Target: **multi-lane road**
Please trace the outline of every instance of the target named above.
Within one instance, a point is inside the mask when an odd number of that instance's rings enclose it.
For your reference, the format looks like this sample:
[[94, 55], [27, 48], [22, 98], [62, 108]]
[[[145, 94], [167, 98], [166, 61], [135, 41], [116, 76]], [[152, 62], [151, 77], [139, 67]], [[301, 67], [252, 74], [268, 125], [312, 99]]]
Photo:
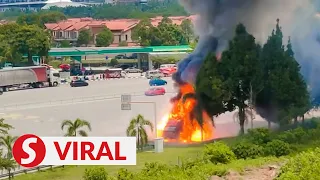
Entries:
[[[9, 123], [16, 128], [10, 132], [14, 135], [19, 135], [27, 133], [31, 133], [43, 136], [60, 136], [64, 134], [60, 128], [61, 122], [66, 119], [73, 120], [77, 118], [84, 119], [90, 121], [92, 126], [92, 132], [88, 133], [92, 136], [124, 136], [126, 128], [130, 120], [136, 115], [141, 114], [151, 121], [155, 123], [155, 112], [152, 104], [132, 104], [132, 110], [123, 111], [121, 109], [120, 94], [132, 94], [132, 101], [141, 102], [156, 102], [156, 115], [158, 122], [170, 109], [170, 105], [169, 100], [175, 93], [172, 80], [167, 78], [168, 83], [165, 87], [168, 93], [163, 96], [148, 97], [144, 96], [144, 92], [149, 88], [148, 80], [144, 78], [135, 78], [133, 79], [127, 79], [94, 81], [90, 82], [88, 87], [72, 88], [68, 85], [62, 85], [58, 87], [51, 88], [33, 89], [7, 92], [0, 96], [0, 118], [4, 118], [7, 123]], [[227, 113], [216, 119], [217, 133], [217, 137], [233, 135], [237, 134], [239, 125], [233, 121], [233, 113]], [[254, 126], [264, 126], [267, 124], [261, 118], [257, 118], [254, 122]]]

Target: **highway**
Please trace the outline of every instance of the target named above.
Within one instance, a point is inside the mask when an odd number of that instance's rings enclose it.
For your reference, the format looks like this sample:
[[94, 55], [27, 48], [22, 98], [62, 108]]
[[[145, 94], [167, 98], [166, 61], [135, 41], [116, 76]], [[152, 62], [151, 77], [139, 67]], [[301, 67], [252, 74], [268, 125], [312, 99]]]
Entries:
[[[121, 109], [120, 94], [132, 94], [132, 101], [139, 102], [156, 102], [156, 115], [158, 122], [170, 109], [169, 99], [174, 95], [173, 81], [169, 78], [165, 79], [169, 82], [165, 87], [168, 93], [164, 96], [148, 97], [144, 96], [144, 92], [149, 88], [148, 80], [144, 78], [136, 78], [134, 79], [120, 79], [96, 81], [90, 81], [88, 87], [71, 88], [69, 85], [62, 85], [58, 87], [37, 89], [32, 89], [8, 92], [0, 96], [0, 118], [4, 118], [6, 122], [16, 127], [10, 133], [17, 136], [22, 134], [29, 133], [36, 134], [40, 136], [61, 136], [65, 134], [60, 128], [61, 122], [66, 119], [73, 120], [77, 118], [84, 119], [91, 122], [92, 128], [92, 132], [88, 132], [90, 136], [125, 136], [125, 131], [131, 118], [141, 113], [147, 119], [155, 123], [155, 113], [153, 104], [132, 104], [132, 110], [123, 111]], [[217, 131], [216, 129], [217, 138], [227, 136], [236, 135], [239, 129], [239, 125], [233, 121], [233, 113], [228, 113], [216, 118]], [[254, 122], [254, 127], [262, 126], [266, 126], [266, 122], [261, 119], [257, 118]], [[154, 137], [150, 131], [150, 138]], [[249, 122], [248, 128], [251, 126]], [[7, 108], [2, 107], [7, 106]]]

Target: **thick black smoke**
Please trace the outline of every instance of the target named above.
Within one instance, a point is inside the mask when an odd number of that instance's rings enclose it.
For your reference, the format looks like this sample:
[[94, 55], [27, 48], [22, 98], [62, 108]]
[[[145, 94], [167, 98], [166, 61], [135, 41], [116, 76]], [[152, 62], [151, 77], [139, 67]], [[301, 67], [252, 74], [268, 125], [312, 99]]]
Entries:
[[194, 84], [198, 72], [208, 52], [220, 52], [227, 48], [227, 43], [233, 36], [235, 27], [238, 23], [242, 23], [246, 26], [249, 33], [253, 34], [260, 43], [264, 43], [275, 27], [276, 19], [280, 18], [280, 23], [286, 40], [290, 35], [292, 41], [295, 54], [297, 60], [300, 64], [302, 73], [307, 81], [312, 93], [312, 97], [320, 100], [320, 82], [318, 78], [320, 71], [320, 18], [316, 16], [317, 10], [320, 9], [320, 0], [180, 0], [183, 6], [191, 13], [199, 16], [195, 24], [195, 29], [200, 38], [198, 45], [193, 53], [188, 57], [180, 62], [178, 66], [178, 71], [173, 78], [177, 83], [189, 83]]

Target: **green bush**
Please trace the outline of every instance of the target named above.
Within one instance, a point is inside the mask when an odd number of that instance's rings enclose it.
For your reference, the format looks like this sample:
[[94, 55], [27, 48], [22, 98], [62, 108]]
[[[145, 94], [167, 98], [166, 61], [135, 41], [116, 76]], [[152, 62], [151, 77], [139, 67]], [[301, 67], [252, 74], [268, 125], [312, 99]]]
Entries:
[[249, 129], [248, 132], [247, 136], [252, 143], [259, 145], [265, 144], [271, 141], [272, 137], [271, 139], [271, 133], [269, 129], [265, 128], [257, 128], [255, 129]]
[[59, 65], [63, 64], [62, 63], [62, 61], [60, 60], [53, 60], [49, 62], [48, 65], [52, 66], [54, 68], [59, 68]]
[[290, 145], [287, 143], [283, 141], [275, 139], [265, 145], [265, 155], [274, 156], [278, 157], [288, 155], [290, 152]]
[[117, 176], [117, 180], [132, 180], [134, 176], [134, 174], [126, 169], [122, 168], [118, 171]]
[[252, 159], [263, 156], [264, 152], [264, 150], [262, 146], [247, 142], [244, 141], [237, 144], [232, 147], [232, 150], [238, 159], [243, 159], [252, 158]]
[[85, 169], [85, 172], [83, 178], [85, 180], [107, 180], [108, 178], [108, 174], [104, 168], [102, 167], [98, 167], [100, 168]]
[[206, 145], [205, 144], [204, 153], [204, 158], [215, 164], [220, 163], [225, 164], [231, 162], [231, 161], [236, 159], [236, 157], [232, 150], [231, 150], [229, 146], [228, 146], [222, 142], [217, 142]]
[[303, 152], [293, 158], [290, 159], [288, 163], [281, 168], [281, 171], [277, 179], [278, 180], [288, 180], [286, 179], [295, 180], [314, 180], [319, 179], [320, 169], [320, 149], [318, 148], [317, 148], [313, 151]]

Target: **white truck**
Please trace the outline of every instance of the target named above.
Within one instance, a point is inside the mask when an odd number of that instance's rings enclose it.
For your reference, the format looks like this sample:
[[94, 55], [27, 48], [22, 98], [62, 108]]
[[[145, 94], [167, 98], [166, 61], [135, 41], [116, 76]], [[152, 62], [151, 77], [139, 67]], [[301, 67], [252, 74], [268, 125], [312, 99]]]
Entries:
[[4, 92], [8, 92], [10, 88], [15, 87], [19, 87], [23, 85], [27, 85], [34, 88], [49, 87], [53, 87], [58, 86], [61, 82], [59, 75], [59, 71], [56, 70], [47, 66], [32, 66], [28, 67], [9, 67], [2, 69], [0, 69], [0, 95]]

